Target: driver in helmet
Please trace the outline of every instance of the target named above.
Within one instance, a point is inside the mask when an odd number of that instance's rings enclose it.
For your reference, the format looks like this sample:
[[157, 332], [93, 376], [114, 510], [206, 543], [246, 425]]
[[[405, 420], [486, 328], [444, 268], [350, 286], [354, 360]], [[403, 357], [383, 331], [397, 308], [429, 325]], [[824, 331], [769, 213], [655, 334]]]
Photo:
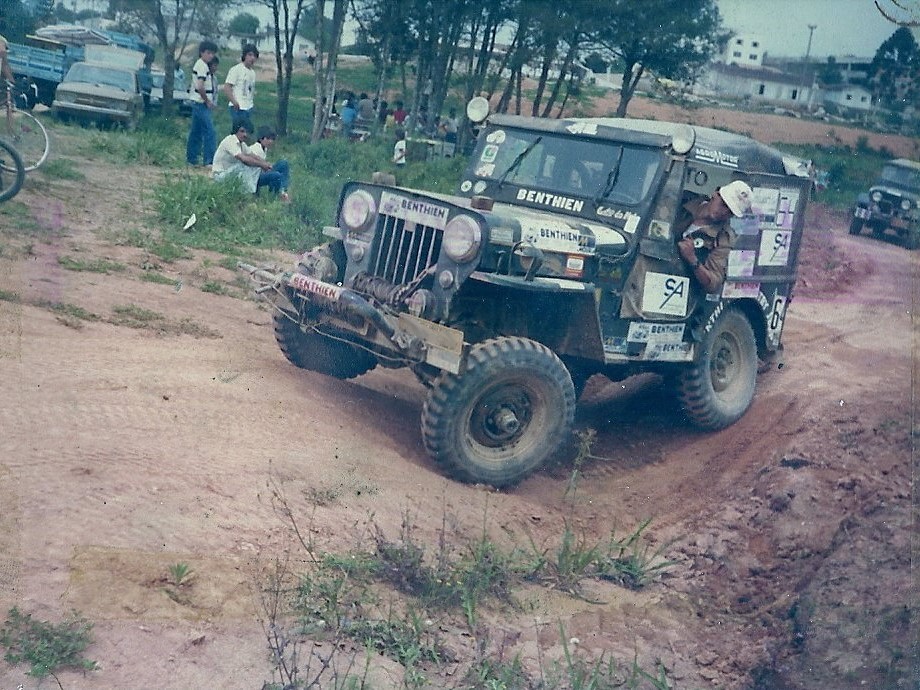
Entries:
[[706, 292], [711, 294], [719, 291], [725, 278], [730, 250], [735, 243], [736, 235], [730, 224], [731, 216], [741, 217], [750, 212], [753, 193], [751, 187], [739, 179], [715, 190], [709, 199], [695, 198], [683, 205], [681, 214], [675, 225], [680, 238], [677, 244], [680, 255], [689, 267], [692, 274]]

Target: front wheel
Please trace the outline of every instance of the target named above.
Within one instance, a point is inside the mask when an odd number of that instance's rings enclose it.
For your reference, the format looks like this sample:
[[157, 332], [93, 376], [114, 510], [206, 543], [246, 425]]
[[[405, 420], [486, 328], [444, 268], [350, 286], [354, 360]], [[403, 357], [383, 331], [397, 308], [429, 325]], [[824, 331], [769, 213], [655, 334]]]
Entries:
[[757, 353], [754, 333], [748, 320], [741, 311], [731, 308], [724, 311], [700, 344], [700, 352], [695, 362], [679, 375], [679, 399], [686, 414], [692, 423], [703, 429], [716, 430], [729, 426], [744, 414], [752, 402], [756, 382], [757, 364]]
[[19, 153], [11, 146], [0, 138], [0, 202], [4, 202], [14, 197], [23, 186], [25, 178], [25, 168]]
[[2, 137], [19, 151], [26, 173], [35, 170], [47, 159], [50, 149], [50, 141], [46, 130], [42, 123], [32, 114], [19, 110], [12, 110], [0, 116]]
[[904, 247], [911, 251], [920, 248], [920, 229], [911, 229], [906, 232], [903, 241]]
[[859, 218], [854, 217], [851, 222], [849, 229], [849, 235], [858, 235], [861, 233], [863, 225], [863, 220]]
[[469, 357], [466, 371], [458, 376], [443, 372], [434, 383], [425, 403], [422, 416], [422, 431], [425, 447], [433, 458], [450, 474], [461, 481], [486, 483], [496, 487], [504, 487], [518, 483], [553, 457], [568, 440], [574, 420], [575, 394], [570, 376], [561, 360], [542, 344], [521, 337], [500, 337], [474, 345]]

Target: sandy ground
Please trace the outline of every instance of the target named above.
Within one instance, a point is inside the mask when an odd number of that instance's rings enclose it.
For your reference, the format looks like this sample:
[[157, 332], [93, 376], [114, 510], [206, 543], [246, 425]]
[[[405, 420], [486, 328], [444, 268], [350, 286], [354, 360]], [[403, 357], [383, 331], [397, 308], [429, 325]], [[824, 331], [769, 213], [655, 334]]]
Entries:
[[[2, 612], [14, 604], [41, 619], [59, 620], [72, 608], [94, 621], [96, 672], [59, 674], [65, 688], [257, 688], [272, 677], [253, 588], [259, 568], [290, 541], [286, 526], [271, 505], [269, 482], [280, 485], [320, 549], [346, 549], [370, 518], [395, 537], [405, 511], [413, 514], [420, 537], [433, 544], [446, 513], [459, 533], [481, 529], [484, 514], [499, 540], [530, 533], [540, 543], [558, 536], [573, 511], [563, 499], [572, 466], [542, 472], [504, 494], [446, 480], [425, 454], [418, 429], [424, 389], [406, 372], [378, 370], [347, 383], [294, 369], [274, 344], [268, 312], [251, 300], [201, 291], [204, 281], [235, 279], [207, 253], [159, 267], [176, 285], [141, 282], [140, 277], [156, 258], [117, 241], [129, 209], [144, 208], [159, 171], [137, 167], [130, 175], [99, 159], [81, 164], [84, 182], [30, 180], [19, 198], [29, 224], [1, 216], [0, 290], [20, 295], [0, 302], [0, 590]], [[557, 620], [587, 651], [637, 659], [649, 669], [659, 659], [676, 688], [915, 688], [918, 680], [916, 490], [911, 478], [916, 412], [914, 385], [918, 254], [872, 238], [846, 235], [846, 218], [814, 209], [806, 232], [799, 285], [787, 319], [785, 367], [760, 376], [754, 406], [741, 421], [720, 433], [700, 434], [681, 424], [658, 378], [590, 382], [577, 412], [577, 427], [597, 429], [597, 440], [578, 492], [574, 523], [590, 538], [601, 539], [651, 516], [650, 536], [676, 563], [661, 581], [638, 593], [605, 585], [592, 592], [594, 603], [539, 589], [527, 593], [528, 613], [495, 613], [493, 633], [526, 659], [559, 653]], [[176, 562], [190, 563], [196, 574], [187, 597], [169, 597], [165, 583], [167, 568]], [[60, 256], [121, 261], [128, 269], [107, 275], [65, 270]], [[115, 306], [149, 309], [166, 317], [147, 329], [118, 325]], [[0, 663], [0, 688], [40, 687], [24, 670]], [[82, 322], [38, 304], [74, 304], [101, 318]], [[332, 498], [319, 506], [309, 498], [319, 490]], [[457, 680], [444, 675], [434, 686], [451, 687]]]

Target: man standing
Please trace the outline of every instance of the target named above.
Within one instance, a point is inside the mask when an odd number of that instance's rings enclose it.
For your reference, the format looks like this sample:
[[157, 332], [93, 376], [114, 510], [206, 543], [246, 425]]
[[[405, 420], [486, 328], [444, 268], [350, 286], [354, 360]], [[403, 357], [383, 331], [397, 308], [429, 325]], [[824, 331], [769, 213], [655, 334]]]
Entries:
[[241, 51], [241, 61], [229, 70], [224, 83], [224, 92], [228, 98], [231, 118], [231, 132], [235, 132], [238, 124], [245, 123], [248, 131], [253, 131], [251, 116], [254, 105], [254, 94], [256, 75], [253, 66], [259, 55], [256, 45], [246, 44]]
[[718, 292], [725, 278], [730, 251], [737, 237], [729, 222], [732, 216], [741, 217], [750, 212], [753, 192], [746, 183], [736, 180], [716, 190], [708, 200], [697, 198], [684, 204], [681, 215], [674, 226], [681, 236], [677, 246], [682, 259], [689, 265], [692, 274], [706, 292], [711, 294]]
[[215, 108], [214, 93], [214, 84], [209, 65], [216, 55], [218, 48], [214, 42], [206, 40], [199, 44], [199, 57], [193, 66], [190, 99], [192, 103], [192, 119], [187, 143], [186, 160], [189, 165], [197, 165], [199, 154], [203, 156], [203, 165], [212, 165], [216, 147], [216, 134], [211, 111]]

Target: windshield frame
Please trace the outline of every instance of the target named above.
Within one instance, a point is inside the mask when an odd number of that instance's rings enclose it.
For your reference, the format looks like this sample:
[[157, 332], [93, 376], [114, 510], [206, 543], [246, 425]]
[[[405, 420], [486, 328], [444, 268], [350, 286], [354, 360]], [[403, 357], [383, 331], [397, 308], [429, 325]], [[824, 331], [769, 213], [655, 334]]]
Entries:
[[518, 192], [531, 191], [562, 198], [583, 199], [592, 211], [601, 204], [635, 208], [645, 205], [650, 199], [663, 172], [667, 153], [663, 148], [604, 138], [574, 136], [569, 134], [518, 128], [491, 124], [480, 137], [470, 159], [461, 193], [488, 194], [497, 199], [513, 198], [518, 201], [527, 201]]
[[[911, 167], [889, 163], [883, 166], [879, 179], [880, 183], [912, 190], [920, 194], [920, 171]], [[889, 173], [894, 171], [895, 175], [889, 175]]]

